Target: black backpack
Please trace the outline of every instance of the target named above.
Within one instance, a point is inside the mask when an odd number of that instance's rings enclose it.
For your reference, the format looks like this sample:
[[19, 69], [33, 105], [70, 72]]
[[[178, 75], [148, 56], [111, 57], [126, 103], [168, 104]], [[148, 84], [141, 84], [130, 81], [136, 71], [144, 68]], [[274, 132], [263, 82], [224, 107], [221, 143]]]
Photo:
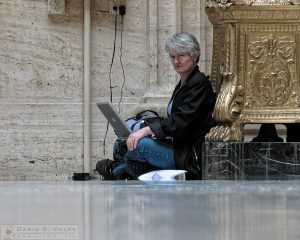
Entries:
[[155, 121], [159, 121], [162, 119], [157, 112], [150, 110], [145, 110], [136, 114], [136, 116], [132, 117], [127, 119], [126, 122], [130, 129], [134, 132], [142, 128], [147, 126], [151, 123]]

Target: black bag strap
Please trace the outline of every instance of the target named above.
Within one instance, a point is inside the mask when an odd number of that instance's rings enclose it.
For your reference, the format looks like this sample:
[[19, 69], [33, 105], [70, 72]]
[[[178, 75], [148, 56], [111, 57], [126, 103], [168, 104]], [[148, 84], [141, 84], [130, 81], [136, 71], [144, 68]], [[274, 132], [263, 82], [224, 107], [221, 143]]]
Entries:
[[126, 122], [130, 120], [137, 120], [136, 117], [131, 117], [129, 118], [128, 118], [124, 121]]
[[148, 110], [144, 110], [136, 114], [136, 118], [142, 118], [143, 115], [147, 112], [149, 112], [159, 117], [159, 115], [156, 111], [150, 110], [146, 109]]

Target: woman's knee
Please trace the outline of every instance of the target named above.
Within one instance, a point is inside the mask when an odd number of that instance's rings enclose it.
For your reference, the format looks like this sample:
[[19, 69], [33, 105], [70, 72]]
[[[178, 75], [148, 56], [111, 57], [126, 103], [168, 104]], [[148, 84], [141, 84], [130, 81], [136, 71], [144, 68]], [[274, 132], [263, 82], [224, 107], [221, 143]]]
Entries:
[[135, 149], [132, 151], [128, 151], [126, 155], [127, 159], [134, 159], [140, 160], [139, 158], [141, 153], [145, 152], [145, 149], [149, 149], [153, 143], [151, 142], [154, 140], [148, 137], [144, 137], [139, 140], [137, 145]]
[[149, 148], [151, 148], [153, 145], [154, 147], [155, 141], [155, 140], [150, 137], [145, 137], [141, 138], [138, 142], [137, 147], [138, 149], [142, 149], [146, 147]]

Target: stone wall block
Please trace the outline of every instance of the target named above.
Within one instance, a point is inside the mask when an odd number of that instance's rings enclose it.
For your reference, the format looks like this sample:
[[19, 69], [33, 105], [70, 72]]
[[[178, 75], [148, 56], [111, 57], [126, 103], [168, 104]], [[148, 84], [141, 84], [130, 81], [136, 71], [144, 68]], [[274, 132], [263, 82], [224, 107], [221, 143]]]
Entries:
[[1, 144], [1, 155], [0, 170], [8, 169], [13, 172], [34, 172], [38, 175], [44, 173], [56, 173], [81, 171], [81, 161], [83, 153], [82, 140], [82, 128], [80, 128], [76, 131], [71, 127], [49, 127], [9, 127], [8, 129], [0, 128]]
[[[30, 176], [37, 175], [46, 177], [55, 176], [68, 177], [74, 172], [83, 171], [83, 23], [83, 14], [84, 0], [66, 0], [65, 15], [48, 15], [46, 0], [0, 0], [0, 138], [0, 176]], [[115, 15], [109, 14], [109, 0], [91, 1], [91, 147], [91, 169], [99, 159], [112, 157], [112, 146], [116, 137], [110, 126], [106, 136], [106, 121], [95, 104], [99, 101], [110, 100], [111, 94], [114, 104], [120, 104], [120, 112], [124, 118], [130, 117], [137, 111], [144, 107], [153, 108], [163, 112], [171, 92], [178, 79], [164, 50], [164, 44], [167, 37], [174, 32], [184, 30], [191, 31], [199, 36], [199, 26], [203, 23], [198, 14], [203, 14], [204, 10], [198, 1], [194, 0], [185, 1], [179, 0], [126, 0], [126, 14], [123, 18], [117, 17], [116, 39], [115, 40]], [[202, 62], [207, 61], [205, 53]], [[203, 36], [200, 44], [205, 44]]]

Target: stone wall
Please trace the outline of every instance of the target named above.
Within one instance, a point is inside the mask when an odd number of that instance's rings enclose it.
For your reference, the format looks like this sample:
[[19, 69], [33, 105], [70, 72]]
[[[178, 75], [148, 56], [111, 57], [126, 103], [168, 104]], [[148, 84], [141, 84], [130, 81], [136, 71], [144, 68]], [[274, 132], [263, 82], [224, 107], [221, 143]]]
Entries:
[[[48, 15], [47, 0], [0, 0], [0, 135], [0, 178], [9, 178], [35, 175], [63, 177], [71, 176], [72, 172], [83, 172], [83, 0], [65, 0], [65, 15]], [[178, 78], [172, 68], [167, 55], [164, 51], [164, 42], [169, 35], [178, 31], [189, 31], [197, 37], [201, 44], [202, 54], [199, 65], [208, 75], [210, 71], [211, 41], [211, 26], [204, 11], [205, 0], [126, 0], [126, 14], [123, 18], [109, 14], [109, 0], [91, 0], [91, 131], [91, 170], [95, 167], [96, 162], [103, 158], [112, 156], [112, 145], [115, 135], [110, 127], [105, 139], [106, 122], [94, 103], [112, 98], [115, 104], [120, 107], [121, 114], [127, 117], [140, 108], [152, 106], [161, 109], [165, 109], [165, 104]], [[114, 41], [115, 51], [113, 59]]]

